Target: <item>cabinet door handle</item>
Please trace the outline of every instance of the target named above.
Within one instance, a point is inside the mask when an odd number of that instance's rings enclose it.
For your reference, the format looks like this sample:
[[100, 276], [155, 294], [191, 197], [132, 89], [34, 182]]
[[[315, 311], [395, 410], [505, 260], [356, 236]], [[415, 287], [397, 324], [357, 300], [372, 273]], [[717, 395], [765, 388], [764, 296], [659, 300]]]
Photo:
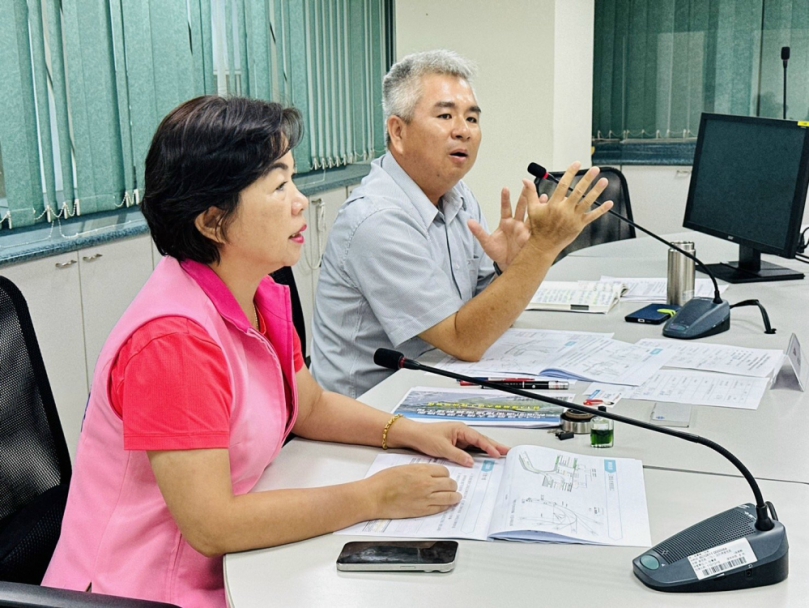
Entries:
[[103, 254], [99, 253], [96, 253], [90, 256], [84, 256], [83, 255], [82, 260], [86, 262], [91, 262], [96, 260], [102, 257]]
[[77, 263], [77, 259], [71, 259], [71, 260], [64, 262], [55, 263], [55, 267], [61, 269], [67, 268]]

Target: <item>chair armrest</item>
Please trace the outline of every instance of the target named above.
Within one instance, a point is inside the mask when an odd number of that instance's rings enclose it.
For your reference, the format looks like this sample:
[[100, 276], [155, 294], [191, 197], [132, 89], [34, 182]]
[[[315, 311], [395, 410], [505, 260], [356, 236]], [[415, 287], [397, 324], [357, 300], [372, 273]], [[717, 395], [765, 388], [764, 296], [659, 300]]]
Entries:
[[110, 608], [180, 608], [173, 604], [76, 591], [24, 584], [0, 581], [0, 607], [31, 608], [91, 608], [103, 606]]

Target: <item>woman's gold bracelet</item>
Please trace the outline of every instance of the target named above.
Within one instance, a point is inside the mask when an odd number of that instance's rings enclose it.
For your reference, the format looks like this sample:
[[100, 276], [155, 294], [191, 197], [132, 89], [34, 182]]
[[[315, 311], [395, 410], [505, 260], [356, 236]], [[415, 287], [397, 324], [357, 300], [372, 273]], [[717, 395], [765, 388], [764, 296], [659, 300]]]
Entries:
[[388, 449], [387, 439], [389, 431], [391, 427], [397, 420], [403, 416], [402, 414], [397, 414], [390, 418], [390, 419], [385, 426], [383, 431], [382, 438], [382, 447], [384, 451]]

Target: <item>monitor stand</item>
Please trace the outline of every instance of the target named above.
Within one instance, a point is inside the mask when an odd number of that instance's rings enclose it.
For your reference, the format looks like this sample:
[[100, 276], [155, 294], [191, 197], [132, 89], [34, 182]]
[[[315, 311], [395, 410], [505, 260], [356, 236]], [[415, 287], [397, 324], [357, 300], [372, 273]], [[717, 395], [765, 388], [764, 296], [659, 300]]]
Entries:
[[[805, 275], [801, 272], [771, 263], [761, 261], [761, 252], [752, 248], [740, 245], [739, 262], [734, 262], [705, 265], [711, 274], [717, 279], [732, 283], [742, 283], [804, 279]], [[696, 269], [700, 269], [698, 264]]]

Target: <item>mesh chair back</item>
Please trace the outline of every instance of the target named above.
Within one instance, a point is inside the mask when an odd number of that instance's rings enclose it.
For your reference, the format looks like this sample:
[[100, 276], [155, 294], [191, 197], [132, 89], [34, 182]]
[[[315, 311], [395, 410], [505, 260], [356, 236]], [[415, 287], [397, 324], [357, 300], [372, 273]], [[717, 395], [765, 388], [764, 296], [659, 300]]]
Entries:
[[0, 580], [32, 581], [39, 582], [58, 538], [71, 471], [69, 455], [31, 320], [25, 300], [14, 284], [4, 277], [0, 277]]
[[[577, 250], [598, 244], [636, 237], [634, 228], [613, 215], [607, 214], [585, 228], [582, 232], [569, 246], [564, 249], [556, 261]], [[598, 200], [604, 201], [612, 200], [614, 204], [613, 211], [633, 221], [628, 186], [625, 178], [620, 170], [610, 167], [602, 167], [599, 177], [607, 177], [609, 184]], [[539, 191], [550, 196], [556, 188], [556, 183], [546, 179], [539, 183]], [[577, 173], [572, 186], [574, 187], [587, 170], [583, 169]], [[561, 178], [564, 172], [553, 172], [554, 177]]]

